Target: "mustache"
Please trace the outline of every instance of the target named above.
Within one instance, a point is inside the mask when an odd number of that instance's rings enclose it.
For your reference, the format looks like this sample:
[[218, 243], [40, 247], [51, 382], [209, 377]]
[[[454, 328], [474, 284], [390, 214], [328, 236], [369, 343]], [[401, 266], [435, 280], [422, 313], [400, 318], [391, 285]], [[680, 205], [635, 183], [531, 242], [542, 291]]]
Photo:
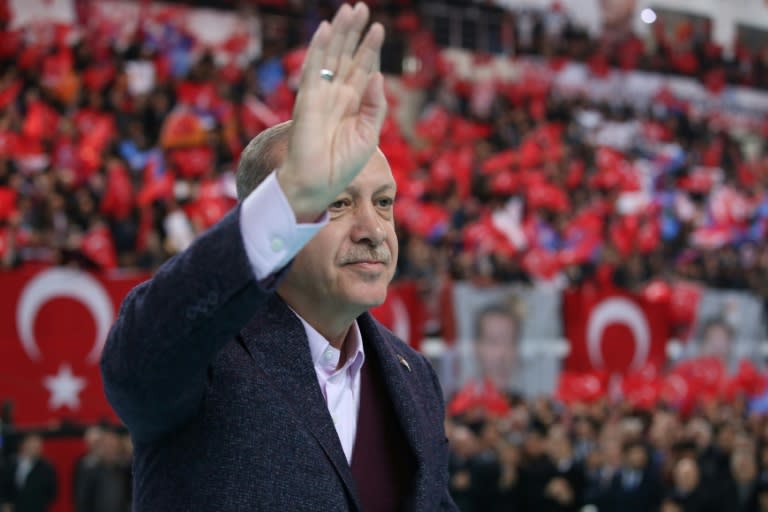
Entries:
[[343, 256], [340, 261], [341, 265], [353, 264], [363, 262], [374, 262], [388, 264], [391, 260], [391, 254], [388, 248], [383, 246], [375, 248], [352, 250]]

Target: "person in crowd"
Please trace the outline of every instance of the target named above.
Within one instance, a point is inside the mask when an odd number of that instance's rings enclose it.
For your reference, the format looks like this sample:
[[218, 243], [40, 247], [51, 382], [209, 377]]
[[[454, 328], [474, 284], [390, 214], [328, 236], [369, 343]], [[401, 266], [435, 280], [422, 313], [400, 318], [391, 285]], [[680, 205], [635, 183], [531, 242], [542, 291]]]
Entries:
[[730, 464], [730, 475], [724, 486], [724, 491], [721, 500], [724, 512], [750, 512], [758, 509], [758, 471], [754, 453], [747, 450], [737, 450], [731, 455]]
[[77, 504], [77, 497], [83, 493], [84, 484], [87, 480], [87, 477], [99, 463], [99, 457], [100, 443], [102, 439], [103, 429], [98, 425], [94, 425], [87, 428], [83, 435], [83, 440], [87, 451], [77, 459], [74, 466], [72, 484], [73, 491], [72, 495], [74, 504]]
[[655, 510], [659, 506], [663, 492], [661, 480], [656, 468], [650, 462], [647, 448], [644, 442], [639, 439], [625, 444], [623, 451], [623, 463], [621, 468], [612, 479], [609, 495], [610, 505], [604, 508], [606, 512], [616, 511], [638, 512]]
[[690, 457], [683, 457], [675, 464], [673, 472], [673, 483], [662, 505], [662, 509], [670, 507], [669, 502], [679, 506], [683, 512], [716, 512], [718, 505], [710, 491], [703, 486], [700, 479], [700, 473], [697, 461]]
[[131, 504], [130, 455], [126, 452], [124, 443], [120, 434], [112, 429], [105, 429], [100, 432], [95, 452], [95, 460], [91, 465], [83, 466], [78, 482], [75, 512], [130, 512]]
[[565, 427], [555, 425], [550, 427], [547, 438], [547, 444], [548, 456], [552, 463], [553, 470], [544, 492], [549, 502], [544, 510], [549, 510], [561, 512], [576, 511], [580, 510], [583, 502], [583, 492], [585, 484], [584, 468], [574, 458], [572, 443]]
[[25, 435], [21, 441], [17, 455], [12, 461], [6, 472], [3, 484], [4, 492], [0, 493], [4, 500], [3, 506], [10, 512], [44, 512], [49, 511], [57, 495], [58, 478], [54, 466], [43, 456], [43, 439], [39, 434], [31, 433]]
[[512, 510], [519, 510], [522, 491], [520, 486], [521, 452], [519, 446], [508, 442], [502, 441], [498, 446], [499, 475], [497, 492], [494, 505], [491, 510], [498, 512], [502, 512]]

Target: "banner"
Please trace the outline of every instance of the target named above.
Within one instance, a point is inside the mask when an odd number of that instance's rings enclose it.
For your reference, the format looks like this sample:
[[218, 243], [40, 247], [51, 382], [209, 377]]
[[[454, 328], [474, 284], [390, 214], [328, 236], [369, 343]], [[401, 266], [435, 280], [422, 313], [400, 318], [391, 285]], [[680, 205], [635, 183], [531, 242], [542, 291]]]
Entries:
[[661, 369], [666, 359], [666, 346], [671, 334], [671, 324], [668, 307], [661, 303], [650, 301], [645, 297], [618, 290], [596, 290], [592, 288], [581, 288], [563, 292], [563, 318], [565, 334], [570, 343], [570, 352], [565, 362], [565, 370], [576, 372], [602, 371], [608, 373], [625, 373], [639, 370], [650, 365]]
[[[104, 395], [99, 366], [99, 361], [104, 342], [123, 298], [130, 289], [148, 277], [144, 275], [98, 275], [63, 267], [34, 267], [10, 272], [0, 272], [0, 401], [13, 403], [13, 420], [17, 427], [41, 426], [47, 429], [70, 423], [78, 424], [117, 420]], [[51, 439], [46, 441], [44, 452], [57, 468], [59, 493], [54, 512], [70, 511], [71, 503], [72, 475], [74, 458], [85, 450], [78, 439]]]
[[[470, 380], [490, 379], [503, 391], [514, 391], [530, 397], [554, 392], [560, 368], [562, 337], [561, 292], [555, 287], [543, 285], [539, 286], [512, 285], [496, 286], [476, 286], [468, 282], [456, 282], [453, 287], [453, 313], [457, 338], [454, 346], [439, 365], [439, 373], [446, 396], [450, 396]], [[480, 318], [491, 314], [496, 320]]]
[[728, 372], [734, 372], [741, 359], [748, 359], [759, 364], [763, 359], [760, 352], [762, 343], [766, 340], [766, 322], [764, 306], [760, 298], [746, 291], [706, 289], [705, 287], [696, 306], [696, 317], [688, 338], [684, 339], [685, 347], [682, 355], [685, 359], [701, 356], [720, 356], [726, 361]]

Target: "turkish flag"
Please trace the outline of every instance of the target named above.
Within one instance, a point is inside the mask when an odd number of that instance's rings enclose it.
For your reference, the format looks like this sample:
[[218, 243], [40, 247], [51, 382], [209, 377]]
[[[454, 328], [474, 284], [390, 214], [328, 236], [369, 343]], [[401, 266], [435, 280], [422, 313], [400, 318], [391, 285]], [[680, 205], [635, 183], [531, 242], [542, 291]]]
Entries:
[[[116, 275], [93, 274], [69, 268], [38, 266], [28, 266], [18, 270], [0, 273], [0, 356], [0, 395], [14, 403], [14, 423], [21, 428], [38, 425], [55, 426], [67, 420], [81, 424], [117, 420], [104, 395], [98, 363], [107, 332], [127, 291], [150, 276], [144, 274]], [[51, 439], [46, 441], [45, 454], [53, 463], [59, 476], [59, 495], [52, 510], [58, 512], [71, 511], [72, 467], [75, 457], [85, 450], [80, 440]]]
[[133, 206], [133, 189], [130, 177], [127, 170], [123, 164], [113, 162], [108, 165], [107, 174], [107, 184], [105, 193], [100, 206], [102, 213], [121, 220], [126, 218], [131, 213]]
[[506, 398], [490, 380], [476, 381], [478, 380], [469, 380], [455, 396], [448, 405], [448, 414], [452, 416], [459, 416], [469, 412], [473, 412], [478, 409], [487, 414], [498, 417], [507, 414], [511, 408]]
[[15, 189], [5, 186], [0, 186], [0, 220], [8, 219], [16, 210], [17, 191]]
[[240, 122], [246, 135], [250, 138], [255, 136], [265, 129], [285, 120], [277, 115], [273, 110], [254, 96], [249, 95], [245, 99], [243, 103], [244, 108], [240, 109]]
[[81, 243], [81, 252], [101, 268], [108, 269], [117, 268], [117, 256], [113, 240], [110, 232], [108, 228], [104, 223], [93, 227], [83, 236]]
[[184, 209], [190, 219], [200, 224], [203, 229], [207, 229], [217, 222], [237, 203], [232, 199], [224, 195], [221, 184], [217, 181], [209, 180], [201, 184], [197, 199], [187, 205]]
[[23, 89], [23, 83], [19, 79], [14, 80], [4, 87], [0, 93], [0, 109], [5, 109], [9, 105], [17, 100], [19, 94]]
[[620, 290], [594, 290], [587, 287], [565, 291], [563, 299], [563, 311], [564, 331], [571, 345], [571, 350], [564, 367], [572, 371], [587, 371], [596, 370], [624, 374], [631, 370], [638, 370], [646, 366], [661, 367], [665, 360], [666, 343], [670, 336], [671, 324], [666, 306], [639, 295]]
[[560, 374], [557, 388], [555, 392], [557, 399], [567, 404], [582, 403], [591, 403], [596, 401], [605, 396], [607, 391], [607, 384], [603, 374], [600, 372], [574, 372], [566, 370]]
[[451, 121], [451, 115], [444, 109], [440, 107], [436, 107], [427, 110], [426, 114], [415, 124], [415, 133], [419, 136], [427, 139], [431, 141], [437, 141], [443, 139], [447, 136]]
[[196, 107], [200, 109], [208, 109], [216, 100], [217, 96], [214, 84], [210, 82], [203, 82], [181, 81], [176, 88], [178, 103]]
[[34, 101], [27, 107], [27, 112], [22, 124], [22, 133], [31, 138], [40, 139], [53, 137], [57, 128], [59, 120], [59, 116], [53, 108], [41, 101]]
[[201, 177], [213, 169], [215, 157], [213, 149], [209, 146], [185, 148], [172, 150], [169, 155], [169, 159], [178, 171], [182, 178], [192, 178]]
[[427, 314], [426, 308], [419, 291], [417, 282], [412, 280], [403, 280], [392, 283], [389, 288], [386, 301], [381, 305], [371, 309], [371, 314], [385, 326], [410, 345], [418, 350], [424, 335], [424, 326]]
[[83, 82], [86, 88], [92, 91], [101, 91], [109, 82], [113, 80], [116, 74], [116, 67], [110, 63], [99, 63], [92, 65], [83, 72]]

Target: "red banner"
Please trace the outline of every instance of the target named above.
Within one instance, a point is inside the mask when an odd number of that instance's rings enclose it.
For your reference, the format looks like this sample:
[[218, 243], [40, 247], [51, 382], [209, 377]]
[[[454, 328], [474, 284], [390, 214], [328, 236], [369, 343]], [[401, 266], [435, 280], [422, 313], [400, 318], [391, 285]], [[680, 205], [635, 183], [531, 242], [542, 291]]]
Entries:
[[[94, 423], [103, 420], [118, 421], [105, 398], [98, 364], [104, 341], [124, 296], [134, 286], [145, 279], [147, 275], [98, 275], [63, 267], [36, 267], [0, 274], [0, 401], [10, 400], [14, 406], [13, 418], [17, 427], [42, 426], [53, 428], [67, 421], [78, 423]], [[84, 450], [80, 441], [46, 440], [45, 454], [56, 465], [59, 481], [59, 494], [54, 511], [61, 512], [71, 509], [71, 480], [74, 458]]]
[[609, 373], [625, 373], [632, 370], [639, 370], [649, 365], [660, 368], [665, 360], [666, 343], [670, 336], [671, 325], [667, 308], [662, 304], [650, 301], [644, 297], [619, 290], [597, 290], [586, 288], [566, 291], [563, 298], [564, 329], [566, 338], [570, 341], [570, 353], [565, 363], [566, 370], [577, 372], [600, 371]]

